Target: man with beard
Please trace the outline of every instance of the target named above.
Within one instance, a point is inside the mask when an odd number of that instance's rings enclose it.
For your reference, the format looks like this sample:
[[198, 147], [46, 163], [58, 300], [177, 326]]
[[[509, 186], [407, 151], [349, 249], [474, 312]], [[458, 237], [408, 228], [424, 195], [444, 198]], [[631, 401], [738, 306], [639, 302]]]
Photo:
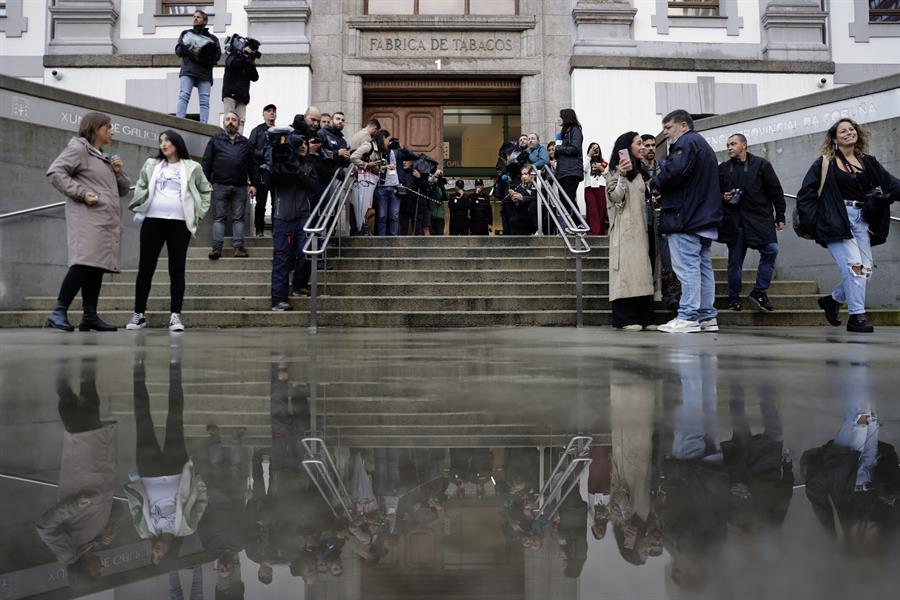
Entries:
[[248, 139], [238, 133], [239, 117], [235, 112], [227, 112], [223, 119], [225, 131], [211, 138], [207, 145], [202, 160], [202, 169], [207, 179], [213, 186], [212, 201], [213, 217], [213, 242], [209, 259], [216, 260], [220, 259], [224, 240], [226, 219], [230, 215], [232, 220], [234, 257], [244, 258], [249, 256], [244, 247], [244, 215], [248, 194], [252, 197], [256, 195], [256, 187], [247, 183], [257, 181], [257, 165], [252, 147]]
[[324, 158], [328, 160], [333, 174], [337, 169], [349, 166], [349, 162], [350, 154], [348, 142], [344, 136], [343, 131], [345, 124], [345, 115], [341, 112], [335, 112], [332, 116], [330, 125], [321, 127], [317, 133], [317, 137], [322, 141], [322, 150]]
[[208, 17], [203, 10], [195, 10], [193, 17], [193, 28], [182, 31], [174, 51], [182, 60], [179, 76], [180, 87], [176, 109], [176, 116], [184, 119], [193, 88], [197, 87], [201, 123], [207, 123], [209, 115], [209, 101], [213, 80], [213, 67], [221, 57], [221, 50], [218, 38], [207, 29]]

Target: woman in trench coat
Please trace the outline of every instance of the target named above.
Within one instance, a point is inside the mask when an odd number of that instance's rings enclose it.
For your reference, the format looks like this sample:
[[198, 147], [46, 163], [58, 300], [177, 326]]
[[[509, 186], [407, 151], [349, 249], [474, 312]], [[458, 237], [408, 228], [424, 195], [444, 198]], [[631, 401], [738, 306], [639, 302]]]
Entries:
[[115, 331], [115, 327], [103, 322], [96, 314], [103, 274], [107, 272], [117, 273], [120, 268], [121, 211], [119, 198], [127, 194], [131, 185], [119, 157], [104, 154], [102, 148], [112, 140], [113, 132], [110, 117], [101, 113], [91, 112], [83, 116], [77, 137], [73, 137], [48, 169], [47, 176], [51, 184], [67, 197], [66, 212], [69, 269], [63, 281], [55, 307], [44, 326], [72, 332], [74, 328], [68, 321], [67, 310], [80, 289], [83, 301], [83, 317], [79, 327], [79, 331]]
[[640, 135], [635, 132], [629, 132], [622, 135], [616, 140], [606, 175], [606, 193], [609, 223], [609, 295], [612, 306], [612, 326], [629, 331], [640, 331], [645, 327], [652, 328], [652, 306], [654, 287], [646, 220], [646, 182], [650, 177], [642, 163], [643, 149]]

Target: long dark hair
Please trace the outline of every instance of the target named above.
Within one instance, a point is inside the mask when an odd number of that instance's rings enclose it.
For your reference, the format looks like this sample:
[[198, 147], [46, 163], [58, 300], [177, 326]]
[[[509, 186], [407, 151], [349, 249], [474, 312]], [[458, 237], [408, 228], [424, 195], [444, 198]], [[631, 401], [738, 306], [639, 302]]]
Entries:
[[598, 142], [591, 142], [588, 146], [586, 153], [586, 157], [588, 155], [593, 147], [596, 146], [598, 150], [597, 156], [588, 159], [592, 162], [597, 162], [602, 163], [606, 162], [603, 157], [602, 150]]
[[[166, 130], [160, 133], [159, 138], [160, 144], [162, 136], [166, 136], [168, 140], [172, 143], [176, 150], [178, 158], [184, 160], [189, 160], [190, 156], [183, 138], [176, 132], [172, 130]], [[159, 150], [155, 159], [163, 160], [167, 160], [161, 148]]]
[[626, 175], [627, 179], [632, 182], [639, 173], [645, 179], [650, 179], [649, 174], [646, 169], [641, 160], [633, 155], [631, 151], [631, 146], [636, 136], [641, 137], [638, 133], [633, 131], [629, 131], [621, 135], [616, 139], [609, 163], [608, 167], [610, 171], [614, 171], [617, 167], [619, 163], [619, 151], [623, 149], [627, 149], [631, 160], [632, 168]]
[[581, 125], [574, 110], [570, 108], [564, 108], [566, 109], [561, 109], [559, 115], [562, 121], [562, 131], [565, 132], [574, 127], [581, 127]]

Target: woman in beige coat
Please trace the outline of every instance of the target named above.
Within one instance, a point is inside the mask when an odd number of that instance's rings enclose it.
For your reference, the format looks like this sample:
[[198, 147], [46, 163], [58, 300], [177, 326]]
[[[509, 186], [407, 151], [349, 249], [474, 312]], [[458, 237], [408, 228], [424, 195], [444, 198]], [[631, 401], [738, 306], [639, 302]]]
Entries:
[[92, 112], [84, 115], [79, 127], [78, 137], [74, 137], [47, 170], [47, 176], [51, 184], [67, 197], [66, 210], [69, 270], [62, 284], [56, 306], [44, 326], [72, 332], [75, 328], [68, 322], [67, 309], [80, 289], [83, 301], [83, 318], [79, 326], [79, 331], [116, 331], [115, 327], [104, 322], [97, 316], [97, 306], [104, 272], [118, 272], [120, 267], [121, 211], [119, 198], [127, 194], [131, 185], [119, 157], [103, 154], [102, 147], [111, 141], [113, 134], [110, 117], [101, 113]]
[[609, 221], [609, 295], [612, 306], [612, 326], [629, 331], [639, 331], [652, 323], [653, 280], [646, 223], [646, 182], [649, 178], [642, 162], [643, 149], [640, 134], [629, 132], [620, 136], [616, 141], [606, 175], [606, 192]]

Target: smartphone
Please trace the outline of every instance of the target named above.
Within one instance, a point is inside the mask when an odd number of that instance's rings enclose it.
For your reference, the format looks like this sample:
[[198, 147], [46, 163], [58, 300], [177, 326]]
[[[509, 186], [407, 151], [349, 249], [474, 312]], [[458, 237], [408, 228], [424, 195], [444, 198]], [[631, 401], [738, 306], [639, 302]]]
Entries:
[[619, 153], [619, 161], [621, 162], [630, 161], [630, 154], [628, 149], [624, 149], [619, 150], [618, 155]]

